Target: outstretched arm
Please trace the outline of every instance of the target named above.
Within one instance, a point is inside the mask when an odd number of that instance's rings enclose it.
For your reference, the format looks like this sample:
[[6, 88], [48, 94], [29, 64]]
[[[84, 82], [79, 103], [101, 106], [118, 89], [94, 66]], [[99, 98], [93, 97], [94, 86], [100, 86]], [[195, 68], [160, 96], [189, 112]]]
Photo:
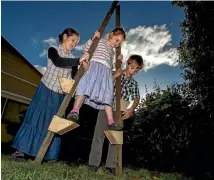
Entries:
[[83, 52], [86, 53], [89, 49], [91, 45], [95, 38], [99, 38], [98, 39], [100, 38], [100, 33], [97, 31], [96, 31], [93, 37], [92, 37], [86, 42], [87, 43], [83, 45]]
[[48, 57], [53, 63], [56, 67], [67, 67], [78, 66], [80, 63], [80, 58], [66, 58], [59, 56], [58, 52], [55, 48], [51, 47], [48, 50]]
[[93, 41], [91, 37], [83, 46], [83, 53], [86, 53], [89, 49]]

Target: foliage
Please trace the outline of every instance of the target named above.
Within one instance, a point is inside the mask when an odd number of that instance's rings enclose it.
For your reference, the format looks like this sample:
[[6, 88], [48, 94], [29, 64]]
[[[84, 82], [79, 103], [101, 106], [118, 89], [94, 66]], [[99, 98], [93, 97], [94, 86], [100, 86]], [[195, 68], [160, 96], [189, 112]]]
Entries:
[[178, 48], [180, 56], [180, 62], [184, 71], [184, 76], [189, 92], [195, 99], [198, 102], [195, 108], [197, 110], [194, 123], [195, 129], [194, 133], [195, 141], [195, 147], [203, 145], [204, 149], [200, 155], [204, 160], [206, 164], [203, 164], [201, 167], [202, 171], [210, 171], [214, 172], [214, 169], [212, 165], [212, 161], [214, 161], [214, 156], [212, 152], [214, 151], [214, 84], [214, 26], [214, 2], [194, 1], [183, 1], [181, 6], [185, 9], [185, 19], [181, 25], [182, 35], [182, 39]]
[[175, 5], [182, 6], [184, 9], [185, 14], [185, 18], [181, 25], [182, 37], [178, 50], [180, 56], [179, 61], [182, 65], [184, 72], [184, 78], [188, 84], [189, 90], [202, 105], [209, 111], [213, 112], [213, 102], [210, 98], [214, 98], [214, 35], [214, 25], [213, 27], [214, 19], [214, 5], [212, 2], [192, 1], [183, 1], [182, 3], [176, 2], [172, 3]]

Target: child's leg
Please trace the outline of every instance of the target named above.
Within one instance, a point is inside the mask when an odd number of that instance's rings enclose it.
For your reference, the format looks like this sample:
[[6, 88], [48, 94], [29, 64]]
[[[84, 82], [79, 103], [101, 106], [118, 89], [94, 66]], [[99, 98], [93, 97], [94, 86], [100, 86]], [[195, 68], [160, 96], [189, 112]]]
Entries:
[[123, 129], [119, 126], [118, 125], [114, 120], [113, 113], [113, 112], [112, 108], [110, 106], [106, 105], [105, 106], [105, 110], [107, 117], [109, 127], [107, 128], [110, 130], [116, 130], [117, 131]]
[[105, 111], [107, 116], [108, 124], [109, 125], [116, 123], [115, 122], [113, 119], [113, 111], [111, 107], [107, 105], [105, 105]]
[[76, 112], [79, 113], [79, 109], [80, 109], [85, 99], [85, 97], [83, 96], [76, 96], [75, 102], [73, 107], [72, 112]]
[[68, 114], [67, 119], [74, 121], [77, 121], [79, 118], [79, 110], [83, 103], [85, 99], [85, 97], [83, 96], [76, 96], [76, 97], [75, 101], [74, 106], [71, 112]]

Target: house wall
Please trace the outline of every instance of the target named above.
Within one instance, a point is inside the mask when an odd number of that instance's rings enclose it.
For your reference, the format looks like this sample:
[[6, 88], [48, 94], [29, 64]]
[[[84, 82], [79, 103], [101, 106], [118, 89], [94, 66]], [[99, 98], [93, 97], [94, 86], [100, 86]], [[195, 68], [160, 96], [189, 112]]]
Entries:
[[1, 138], [1, 142], [6, 143], [11, 143], [13, 139], [23, 120], [23, 114], [27, 109], [31, 100], [35, 93], [42, 76], [40, 72], [23, 57], [13, 46], [2, 37], [1, 40], [1, 82]]

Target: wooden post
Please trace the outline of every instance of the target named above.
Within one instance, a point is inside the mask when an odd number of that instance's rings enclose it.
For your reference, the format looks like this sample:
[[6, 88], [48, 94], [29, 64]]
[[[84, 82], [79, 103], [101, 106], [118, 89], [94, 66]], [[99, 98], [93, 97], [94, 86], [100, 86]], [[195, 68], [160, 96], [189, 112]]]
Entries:
[[[120, 77], [116, 79], [116, 118], [117, 124], [118, 122], [120, 126], [123, 126], [121, 119], [121, 75]], [[117, 144], [116, 147], [116, 176], [122, 176], [122, 144]], [[121, 47], [117, 47], [116, 50], [116, 70], [121, 68], [121, 62], [117, 61], [118, 57], [121, 53]], [[120, 27], [120, 6], [119, 4], [116, 8], [116, 27]]]
[[[81, 65], [74, 79], [75, 81], [71, 90], [70, 93], [65, 96], [63, 101], [56, 115], [56, 116], [61, 117], [63, 117], [65, 111], [71, 99], [74, 95], [76, 90], [77, 85], [79, 82], [84, 73], [84, 69], [82, 65]], [[48, 131], [48, 132], [44, 140], [36, 157], [34, 161], [34, 162], [36, 165], [41, 164], [42, 161], [48, 149], [55, 134], [54, 132]], [[118, 1], [113, 1], [111, 6], [102, 23], [98, 31], [100, 32], [100, 36], [102, 36], [103, 33], [118, 3]], [[100, 39], [95, 39], [90, 47], [88, 51], [89, 55], [89, 60], [90, 60], [98, 44]]]

